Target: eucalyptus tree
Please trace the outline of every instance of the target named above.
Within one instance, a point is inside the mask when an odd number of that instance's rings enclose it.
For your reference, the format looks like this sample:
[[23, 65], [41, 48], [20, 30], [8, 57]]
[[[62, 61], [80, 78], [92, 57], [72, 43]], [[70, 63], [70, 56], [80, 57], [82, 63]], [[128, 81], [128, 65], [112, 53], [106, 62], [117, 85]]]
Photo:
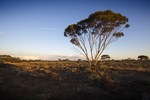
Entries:
[[145, 55], [142, 55], [138, 56], [138, 59], [141, 60], [148, 60], [149, 58], [149, 57]]
[[105, 61], [106, 60], [110, 60], [111, 57], [108, 55], [103, 55], [100, 57], [102, 58], [100, 59]]
[[89, 66], [96, 66], [99, 59], [101, 55], [107, 46], [111, 43], [117, 40], [121, 37], [124, 36], [123, 29], [128, 28], [129, 26], [127, 17], [122, 15], [119, 13], [115, 13], [110, 10], [105, 10], [107, 11], [98, 11], [89, 15], [89, 17], [80, 21], [75, 24], [72, 24], [70, 25], [65, 29], [64, 36], [69, 37], [70, 37], [70, 42], [76, 46], [78, 48], [74, 48], [76, 49], [78, 53], [82, 54], [87, 59]]

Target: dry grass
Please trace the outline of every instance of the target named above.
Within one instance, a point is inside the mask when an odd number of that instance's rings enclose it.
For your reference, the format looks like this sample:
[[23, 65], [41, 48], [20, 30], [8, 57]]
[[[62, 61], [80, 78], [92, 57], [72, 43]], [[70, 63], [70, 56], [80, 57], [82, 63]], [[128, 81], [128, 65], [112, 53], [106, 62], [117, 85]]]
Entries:
[[[1, 93], [0, 91], [1, 99], [12, 99], [12, 98], [17, 99], [29, 100], [33, 99], [46, 100], [53, 100], [62, 98], [62, 100], [68, 99], [73, 100], [73, 99], [78, 100], [84, 99], [91, 100], [89, 99], [98, 100], [100, 99], [105, 100], [110, 100], [110, 98], [116, 100], [128, 100], [132, 98], [132, 100], [141, 100], [140, 96], [150, 93], [150, 61], [111, 61], [101, 62], [96, 68], [88, 67], [86, 66], [85, 62], [81, 63], [75, 62], [59, 62], [33, 61], [31, 62], [10, 62], [0, 63], [0, 85]], [[11, 97], [11, 98], [8, 98], [8, 94]], [[131, 93], [132, 95], [128, 95]]]

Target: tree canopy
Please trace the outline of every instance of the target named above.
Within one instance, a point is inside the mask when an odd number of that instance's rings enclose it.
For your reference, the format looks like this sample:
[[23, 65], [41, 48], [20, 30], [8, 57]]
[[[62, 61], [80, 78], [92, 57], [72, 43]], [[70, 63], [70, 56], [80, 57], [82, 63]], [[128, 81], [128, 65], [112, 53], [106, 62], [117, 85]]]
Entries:
[[97, 62], [99, 59], [102, 53], [107, 46], [109, 44], [117, 40], [121, 37], [125, 35], [124, 34], [122, 31], [124, 28], [128, 28], [129, 26], [127, 17], [122, 15], [119, 13], [115, 13], [110, 10], [105, 10], [107, 11], [98, 11], [89, 15], [89, 17], [76, 23], [77, 24], [72, 24], [70, 25], [65, 29], [64, 36], [72, 38], [70, 40], [70, 42], [73, 44], [79, 48], [80, 49], [76, 49], [79, 53], [85, 56], [88, 61], [90, 67], [92, 65], [96, 66]]
[[102, 55], [101, 58], [103, 60], [110, 60], [111, 57], [108, 55]]
[[145, 55], [142, 55], [138, 56], [138, 59], [141, 60], [148, 60], [149, 58], [149, 57]]

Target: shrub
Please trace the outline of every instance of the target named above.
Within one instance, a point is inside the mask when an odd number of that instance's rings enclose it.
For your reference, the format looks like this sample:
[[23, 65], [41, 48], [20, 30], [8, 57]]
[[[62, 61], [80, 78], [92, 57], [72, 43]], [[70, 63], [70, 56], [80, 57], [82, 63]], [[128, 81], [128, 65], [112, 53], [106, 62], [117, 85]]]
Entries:
[[70, 70], [74, 73], [78, 71], [78, 69], [77, 68], [73, 68]]
[[103, 87], [109, 84], [109, 85], [113, 83], [113, 81], [109, 75], [108, 73], [109, 71], [109, 67], [108, 66], [103, 64], [99, 64], [98, 66], [94, 67], [89, 67], [84, 70], [89, 73], [90, 73], [89, 79], [92, 80], [94, 85], [98, 87]]

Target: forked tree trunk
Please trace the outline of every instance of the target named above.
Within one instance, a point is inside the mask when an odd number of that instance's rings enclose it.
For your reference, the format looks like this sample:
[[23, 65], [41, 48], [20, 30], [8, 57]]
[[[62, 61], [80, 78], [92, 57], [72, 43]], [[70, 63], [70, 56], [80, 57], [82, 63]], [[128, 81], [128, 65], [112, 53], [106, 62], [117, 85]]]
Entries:
[[107, 11], [100, 11], [93, 13], [87, 18], [78, 22], [76, 23], [78, 24], [72, 24], [70, 25], [65, 29], [64, 36], [68, 37], [72, 37], [71, 38], [70, 42], [80, 48], [81, 50], [80, 54], [84, 55], [86, 58], [88, 62], [89, 66], [97, 66], [98, 61], [102, 53], [108, 44], [109, 44], [116, 41], [121, 37], [125, 35], [124, 34], [122, 31], [124, 28], [128, 28], [129, 26], [127, 17], [122, 15], [119, 13], [115, 13], [110, 10], [105, 10]]

